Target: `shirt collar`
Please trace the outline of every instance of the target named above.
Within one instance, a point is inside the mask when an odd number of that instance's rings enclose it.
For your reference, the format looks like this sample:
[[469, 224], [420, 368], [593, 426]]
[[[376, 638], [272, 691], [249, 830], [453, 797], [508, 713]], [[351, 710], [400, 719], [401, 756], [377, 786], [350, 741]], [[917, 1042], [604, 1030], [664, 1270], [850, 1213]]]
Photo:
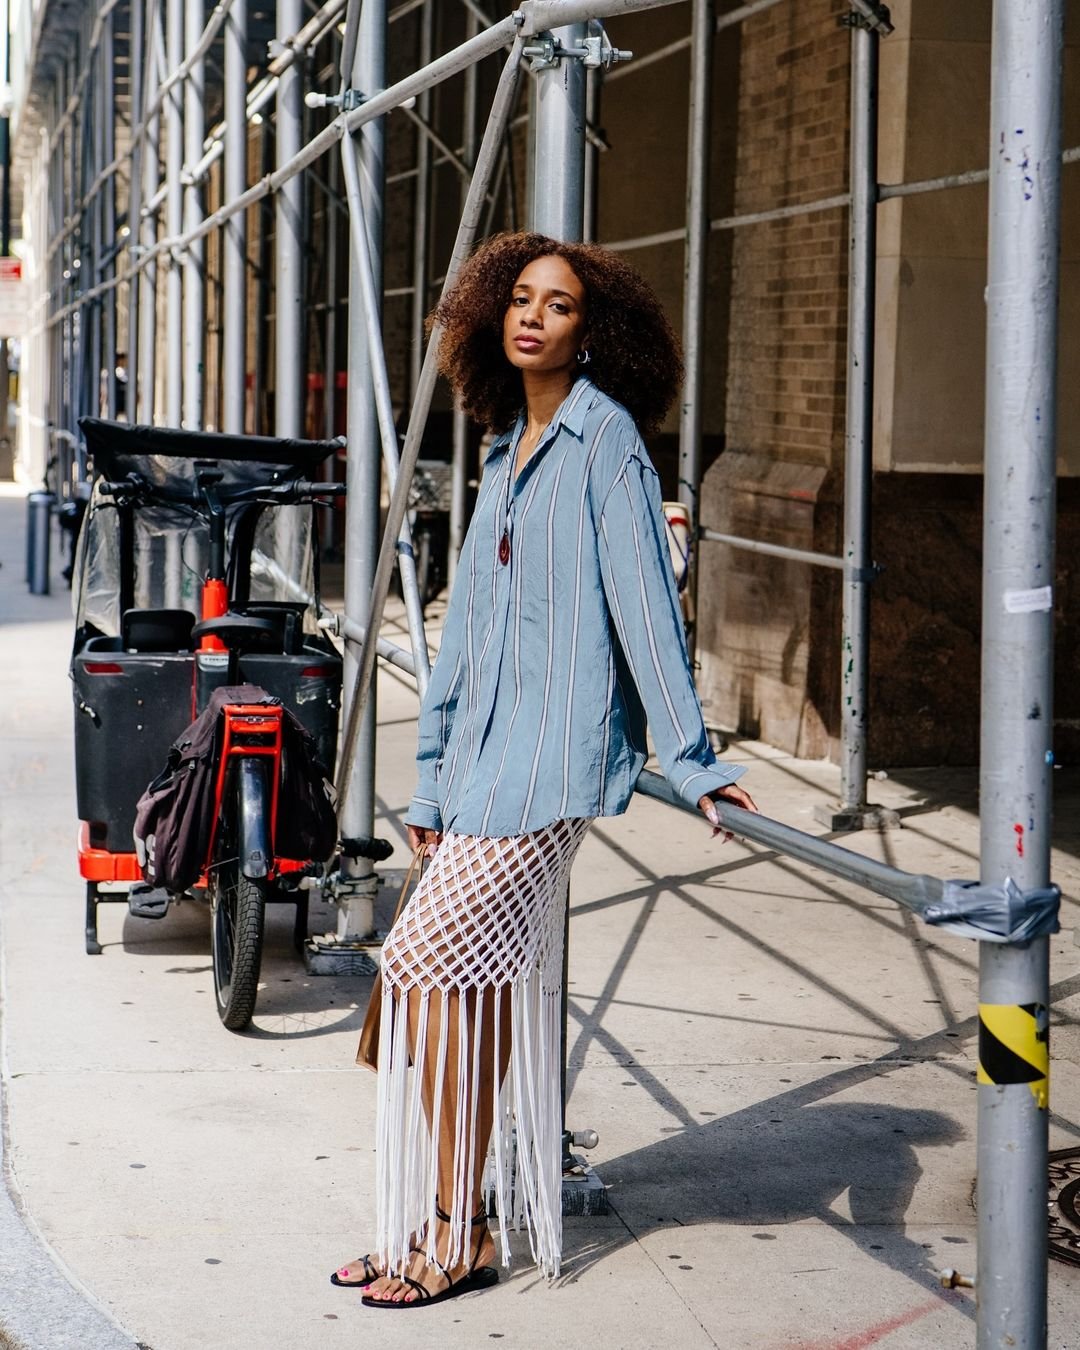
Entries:
[[[595, 388], [586, 376], [578, 376], [569, 393], [557, 409], [544, 436], [544, 440], [563, 427], [579, 439], [583, 439], [586, 416], [592, 404]], [[520, 413], [511, 428], [497, 437], [492, 444], [485, 458], [485, 465], [506, 451], [516, 439], [524, 424], [524, 413]]]

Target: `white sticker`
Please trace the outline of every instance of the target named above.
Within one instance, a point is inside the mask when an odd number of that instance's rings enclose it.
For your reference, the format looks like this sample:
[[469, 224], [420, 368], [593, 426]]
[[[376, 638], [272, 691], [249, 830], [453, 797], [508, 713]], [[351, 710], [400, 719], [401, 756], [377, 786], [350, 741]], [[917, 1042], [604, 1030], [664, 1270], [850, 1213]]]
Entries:
[[1052, 588], [1047, 586], [1037, 588], [1020, 590], [1006, 590], [1003, 595], [1004, 610], [1008, 613], [1016, 614], [1050, 610], [1052, 606]]
[[202, 652], [197, 654], [197, 664], [202, 669], [209, 670], [227, 668], [229, 661], [229, 652]]

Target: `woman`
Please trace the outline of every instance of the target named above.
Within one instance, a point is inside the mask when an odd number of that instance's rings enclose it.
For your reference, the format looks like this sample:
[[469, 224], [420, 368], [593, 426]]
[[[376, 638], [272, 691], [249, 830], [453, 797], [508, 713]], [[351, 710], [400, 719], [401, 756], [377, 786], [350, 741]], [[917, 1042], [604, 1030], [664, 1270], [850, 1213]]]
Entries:
[[384, 945], [377, 1140], [378, 1253], [341, 1267], [333, 1282], [365, 1288], [369, 1307], [416, 1307], [496, 1283], [495, 1248], [486, 1220], [484, 1170], [498, 1197], [504, 1266], [510, 1221], [527, 1226], [536, 1263], [549, 1276], [559, 1271], [561, 1232], [560, 1008], [564, 914], [570, 865], [593, 818], [624, 812], [644, 761], [646, 715], [665, 775], [716, 826], [715, 797], [756, 809], [734, 781], [744, 769], [715, 763], [693, 686], [664, 530], [657, 478], [638, 431], [656, 429], [680, 388], [678, 344], [651, 289], [619, 257], [595, 246], [566, 244], [532, 233], [491, 239], [472, 256], [434, 316], [443, 326], [439, 361], [467, 414], [497, 434], [489, 452], [419, 727], [418, 786], [407, 814], [409, 841], [432, 857], [427, 874]]

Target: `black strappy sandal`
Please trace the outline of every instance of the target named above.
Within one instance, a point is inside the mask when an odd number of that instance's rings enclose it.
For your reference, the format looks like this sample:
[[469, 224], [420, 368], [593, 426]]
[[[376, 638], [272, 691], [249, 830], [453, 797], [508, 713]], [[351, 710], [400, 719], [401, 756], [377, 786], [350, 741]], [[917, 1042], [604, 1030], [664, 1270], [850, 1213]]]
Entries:
[[[366, 1296], [360, 1301], [366, 1307], [399, 1309], [431, 1306], [464, 1294], [491, 1288], [500, 1281], [497, 1267], [487, 1266], [476, 1268], [474, 1264], [464, 1276], [454, 1281], [440, 1261], [428, 1259], [422, 1248], [412, 1247], [410, 1251], [422, 1255], [429, 1266], [435, 1265], [447, 1281], [447, 1288], [433, 1294], [421, 1283], [404, 1274], [395, 1277], [415, 1291], [418, 1297], [413, 1300], [400, 1300], [380, 1299]], [[486, 1208], [477, 1213], [471, 1221], [471, 1227], [487, 1225], [488, 1219]], [[443, 1222], [449, 1222], [449, 1217], [436, 1204], [435, 1211], [436, 1217]]]
[[[384, 1273], [377, 1268], [367, 1254], [357, 1259], [364, 1265], [364, 1274], [362, 1279], [340, 1279], [340, 1271], [331, 1274], [330, 1283], [336, 1287], [349, 1288], [366, 1288]], [[349, 1267], [357, 1262], [349, 1262]]]

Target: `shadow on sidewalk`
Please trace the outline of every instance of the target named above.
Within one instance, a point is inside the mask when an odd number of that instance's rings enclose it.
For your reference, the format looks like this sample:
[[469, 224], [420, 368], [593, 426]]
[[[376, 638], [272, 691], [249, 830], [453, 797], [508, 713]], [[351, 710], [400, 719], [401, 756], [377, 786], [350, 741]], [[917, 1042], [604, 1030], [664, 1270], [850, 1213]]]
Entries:
[[[921, 1173], [916, 1147], [950, 1147], [962, 1141], [965, 1133], [943, 1113], [874, 1103], [815, 1103], [823, 1088], [819, 1081], [717, 1120], [695, 1124], [658, 1142], [603, 1163], [602, 1174], [628, 1233], [621, 1239], [611, 1235], [601, 1249], [574, 1240], [585, 1233], [568, 1232], [565, 1277], [572, 1282], [582, 1277], [605, 1252], [653, 1232], [670, 1230], [673, 1252], [682, 1254], [694, 1241], [681, 1230], [703, 1224], [769, 1228], [809, 1221], [827, 1224], [877, 1261], [974, 1316], [968, 1301], [944, 1293], [927, 1248], [904, 1234], [905, 1217]], [[867, 1073], [862, 1068], [828, 1078], [829, 1092], [841, 1090], [838, 1080], [861, 1081]], [[762, 1281], [768, 1280], [769, 1252], [762, 1248]], [[834, 1208], [846, 1193], [850, 1220]], [[764, 1243], [777, 1237], [775, 1231], [748, 1234]], [[968, 1234], [945, 1234], [959, 1245], [970, 1242]]]

